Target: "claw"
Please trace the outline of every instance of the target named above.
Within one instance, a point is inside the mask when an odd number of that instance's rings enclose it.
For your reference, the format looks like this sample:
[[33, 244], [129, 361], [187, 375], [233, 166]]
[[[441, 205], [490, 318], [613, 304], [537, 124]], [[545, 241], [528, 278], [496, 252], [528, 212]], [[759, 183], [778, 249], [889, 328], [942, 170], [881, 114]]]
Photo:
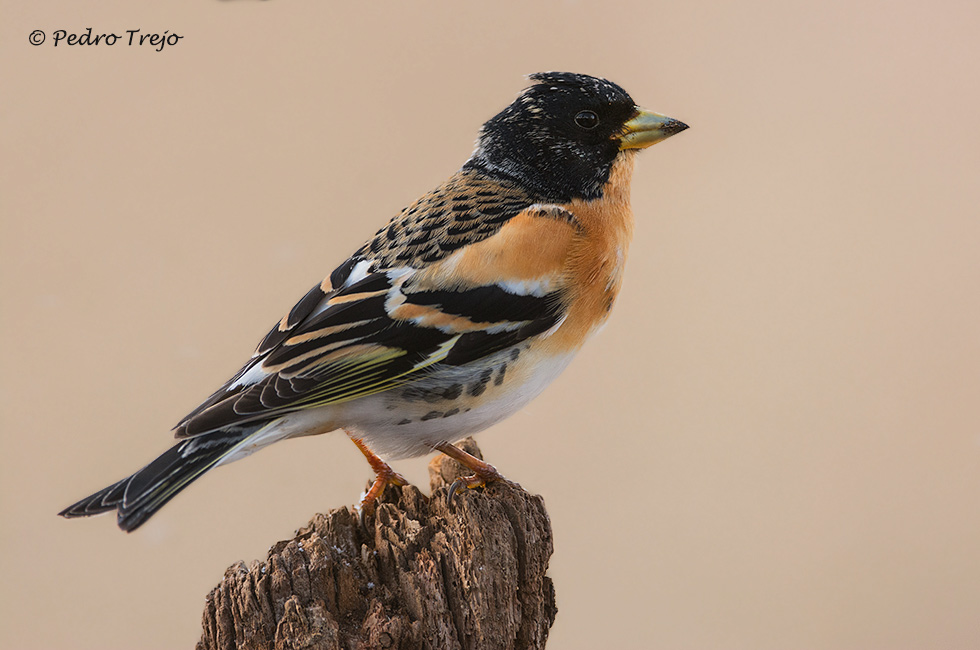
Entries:
[[464, 487], [466, 483], [462, 478], [458, 478], [450, 485], [447, 498], [450, 511], [455, 511], [455, 503], [456, 497], [460, 490]]
[[364, 536], [369, 536], [370, 532], [367, 526], [367, 508], [359, 505], [357, 508], [358, 514], [358, 520], [361, 531], [366, 535]]
[[470, 489], [484, 487], [488, 482], [507, 481], [498, 472], [495, 477], [489, 476], [485, 478], [475, 475], [457, 478], [451, 485], [448, 492], [448, 502], [451, 510], [454, 510], [456, 498], [464, 489]]
[[508, 482], [493, 466], [471, 455], [448, 443], [442, 443], [434, 448], [440, 451], [474, 472], [474, 475], [457, 478], [450, 486], [447, 499], [450, 509], [454, 509], [455, 500], [458, 493], [464, 488], [470, 489], [484, 486], [489, 483], [501, 481]]

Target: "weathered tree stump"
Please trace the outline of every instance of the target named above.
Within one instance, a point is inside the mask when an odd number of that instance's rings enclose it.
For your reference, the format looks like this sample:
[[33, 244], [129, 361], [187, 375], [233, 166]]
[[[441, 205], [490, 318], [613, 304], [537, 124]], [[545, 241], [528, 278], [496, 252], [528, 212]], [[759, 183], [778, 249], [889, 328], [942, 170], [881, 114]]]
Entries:
[[[313, 650], [422, 649], [543, 648], [557, 612], [552, 582], [545, 574], [553, 548], [550, 523], [542, 498], [507, 483], [492, 484], [484, 490], [466, 490], [457, 496], [452, 509], [447, 500], [447, 486], [463, 472], [461, 466], [443, 455], [430, 462], [431, 499], [412, 486], [388, 489], [374, 516], [367, 518], [365, 531], [352, 508], [343, 508], [315, 517], [290, 540], [273, 545], [265, 562], [230, 566], [220, 584], [208, 595], [203, 618], [203, 634], [196, 650]], [[470, 439], [462, 447], [478, 456], [480, 452]]]

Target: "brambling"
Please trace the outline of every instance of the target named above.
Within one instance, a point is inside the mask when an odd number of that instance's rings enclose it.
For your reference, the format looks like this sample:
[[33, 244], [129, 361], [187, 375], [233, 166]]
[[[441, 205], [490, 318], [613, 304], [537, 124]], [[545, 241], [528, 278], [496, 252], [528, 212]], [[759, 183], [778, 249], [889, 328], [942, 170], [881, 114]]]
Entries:
[[403, 210], [319, 284], [313, 287], [261, 341], [252, 357], [236, 375], [176, 425], [178, 443], [138, 472], [68, 507], [60, 515], [77, 518], [117, 509], [120, 528], [134, 531], [186, 486], [208, 471], [284, 439], [343, 429], [367, 458], [377, 477], [360, 504], [370, 509], [387, 485], [406, 482], [380, 458], [401, 459], [441, 450], [474, 472], [462, 485], [473, 487], [503, 478], [494, 468], [451, 444], [513, 415], [555, 379], [586, 340], [605, 323], [619, 291], [633, 225], [629, 188], [636, 152], [688, 128], [684, 123], [640, 108], [621, 87], [604, 79], [573, 73], [549, 72], [531, 75], [532, 85], [482, 127], [473, 155], [453, 177]]

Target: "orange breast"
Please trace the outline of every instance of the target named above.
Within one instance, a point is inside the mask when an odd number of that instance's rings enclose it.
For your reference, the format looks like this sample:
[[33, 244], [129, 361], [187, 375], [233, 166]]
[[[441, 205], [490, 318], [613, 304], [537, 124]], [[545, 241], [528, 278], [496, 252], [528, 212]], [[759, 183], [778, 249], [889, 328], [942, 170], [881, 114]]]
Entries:
[[575, 216], [580, 227], [566, 262], [571, 298], [568, 315], [562, 326], [542, 344], [557, 353], [578, 347], [606, 321], [620, 288], [633, 228], [633, 217], [630, 205], [630, 184], [634, 155], [622, 155], [614, 166], [602, 198], [592, 201], [574, 201], [567, 207]]

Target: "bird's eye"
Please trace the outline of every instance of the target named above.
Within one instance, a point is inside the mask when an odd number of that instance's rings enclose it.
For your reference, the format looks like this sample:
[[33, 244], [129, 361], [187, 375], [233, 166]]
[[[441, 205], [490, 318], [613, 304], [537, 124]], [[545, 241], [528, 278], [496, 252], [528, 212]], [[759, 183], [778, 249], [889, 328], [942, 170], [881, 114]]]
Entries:
[[589, 130], [596, 128], [599, 123], [599, 118], [595, 112], [588, 110], [582, 110], [574, 118], [575, 123], [581, 128]]

